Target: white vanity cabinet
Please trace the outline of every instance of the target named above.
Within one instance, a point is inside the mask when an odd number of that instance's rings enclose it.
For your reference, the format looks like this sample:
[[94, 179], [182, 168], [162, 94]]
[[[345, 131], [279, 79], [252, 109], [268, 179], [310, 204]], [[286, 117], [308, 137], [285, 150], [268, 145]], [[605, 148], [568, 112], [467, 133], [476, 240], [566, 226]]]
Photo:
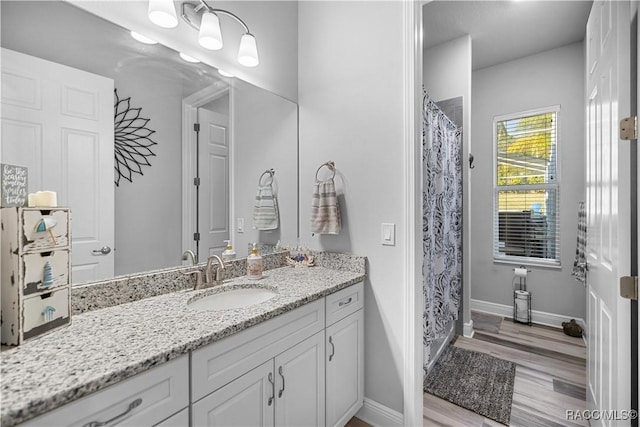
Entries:
[[326, 297], [193, 352], [192, 357], [192, 390], [193, 398], [192, 421], [194, 426], [344, 426], [364, 404], [364, 294], [363, 283], [358, 283]]
[[257, 367], [197, 402], [193, 406], [193, 425], [200, 426], [324, 426], [324, 332], [321, 331], [309, 338]]
[[363, 405], [363, 338], [363, 283], [359, 283], [264, 321], [111, 386], [26, 422], [25, 426], [63, 426], [70, 425], [87, 427], [110, 426], [307, 426], [344, 425]]
[[363, 405], [364, 393], [364, 335], [363, 284], [361, 283], [330, 295], [326, 299], [327, 313], [326, 348], [326, 426], [343, 426], [354, 416]]
[[230, 426], [263, 425], [319, 426], [325, 424], [325, 394], [324, 333], [325, 321], [324, 299], [321, 299], [193, 352], [192, 365], [193, 424], [197, 426], [226, 425]]
[[172, 415], [188, 409], [189, 401], [189, 359], [187, 354], [175, 359], [66, 405], [27, 422], [22, 426], [78, 426], [87, 427], [110, 426], [148, 426], [163, 425], [163, 420], [170, 421]]

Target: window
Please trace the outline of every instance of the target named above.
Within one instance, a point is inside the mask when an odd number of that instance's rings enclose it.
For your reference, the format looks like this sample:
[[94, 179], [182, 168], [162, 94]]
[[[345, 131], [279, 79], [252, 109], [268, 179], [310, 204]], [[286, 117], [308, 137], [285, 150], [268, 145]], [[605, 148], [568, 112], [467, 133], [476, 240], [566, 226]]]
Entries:
[[494, 192], [494, 260], [553, 265], [560, 265], [559, 224], [559, 187], [557, 153], [557, 126], [559, 106], [545, 109], [494, 118], [495, 171]]

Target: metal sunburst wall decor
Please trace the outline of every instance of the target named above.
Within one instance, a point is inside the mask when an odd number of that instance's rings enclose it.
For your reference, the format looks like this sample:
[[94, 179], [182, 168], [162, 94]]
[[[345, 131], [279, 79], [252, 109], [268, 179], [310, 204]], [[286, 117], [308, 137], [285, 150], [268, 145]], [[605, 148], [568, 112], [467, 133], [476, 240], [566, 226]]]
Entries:
[[152, 166], [149, 162], [148, 158], [155, 155], [149, 148], [158, 144], [149, 137], [156, 132], [145, 127], [151, 119], [141, 117], [141, 108], [132, 108], [130, 104], [130, 98], [120, 99], [118, 96], [117, 89], [114, 89], [115, 101], [114, 109], [115, 111], [114, 119], [115, 125], [114, 133], [115, 169], [116, 174], [115, 179], [116, 186], [119, 186], [121, 177], [132, 183], [132, 173], [143, 175], [142, 166]]

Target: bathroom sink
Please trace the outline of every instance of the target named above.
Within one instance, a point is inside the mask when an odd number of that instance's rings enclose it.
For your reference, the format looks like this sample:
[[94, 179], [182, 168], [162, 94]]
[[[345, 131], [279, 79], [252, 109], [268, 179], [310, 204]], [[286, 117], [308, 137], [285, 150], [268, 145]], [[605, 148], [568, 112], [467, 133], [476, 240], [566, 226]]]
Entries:
[[204, 296], [196, 296], [187, 302], [187, 306], [198, 311], [213, 311], [244, 308], [267, 301], [277, 295], [276, 290], [264, 287], [236, 285], [237, 286], [226, 288], [216, 288], [212, 294], [207, 294]]

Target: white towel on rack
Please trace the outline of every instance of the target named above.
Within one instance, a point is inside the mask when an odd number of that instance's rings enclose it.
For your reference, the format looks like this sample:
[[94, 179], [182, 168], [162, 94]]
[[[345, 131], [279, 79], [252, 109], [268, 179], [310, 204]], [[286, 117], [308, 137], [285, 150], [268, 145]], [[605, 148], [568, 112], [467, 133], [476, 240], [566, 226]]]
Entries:
[[266, 185], [259, 185], [257, 191], [254, 208], [254, 228], [258, 230], [273, 230], [279, 228], [279, 217], [277, 199], [273, 191], [272, 184]]
[[341, 230], [341, 220], [340, 207], [335, 188], [335, 183], [333, 179], [314, 182], [314, 189], [312, 199], [311, 222], [311, 229], [312, 233], [323, 234], [338, 234]]

